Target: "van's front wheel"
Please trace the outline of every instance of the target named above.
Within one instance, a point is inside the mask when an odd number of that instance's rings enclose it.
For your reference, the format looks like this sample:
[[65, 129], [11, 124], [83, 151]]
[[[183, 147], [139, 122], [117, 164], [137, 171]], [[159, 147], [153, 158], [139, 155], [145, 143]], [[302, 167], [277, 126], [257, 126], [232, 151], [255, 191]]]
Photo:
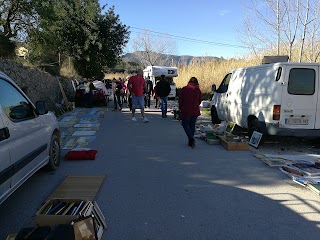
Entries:
[[259, 121], [257, 118], [253, 118], [247, 121], [249, 122], [247, 124], [248, 128], [248, 134], [251, 139], [251, 137], [254, 131], [262, 133], [262, 129]]

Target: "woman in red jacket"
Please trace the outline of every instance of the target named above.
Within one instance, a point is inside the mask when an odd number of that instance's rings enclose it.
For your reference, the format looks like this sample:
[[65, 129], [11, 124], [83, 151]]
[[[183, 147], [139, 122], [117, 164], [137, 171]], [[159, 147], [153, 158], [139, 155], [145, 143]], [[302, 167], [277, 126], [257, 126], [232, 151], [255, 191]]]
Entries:
[[179, 95], [179, 103], [180, 117], [182, 121], [182, 125], [186, 134], [188, 138], [188, 146], [192, 147], [193, 149], [195, 146], [195, 141], [194, 137], [195, 129], [195, 125], [197, 118], [200, 114], [200, 108], [199, 106], [202, 100], [202, 95], [197, 78], [193, 77], [192, 76], [190, 80], [189, 81], [187, 86], [183, 87]]

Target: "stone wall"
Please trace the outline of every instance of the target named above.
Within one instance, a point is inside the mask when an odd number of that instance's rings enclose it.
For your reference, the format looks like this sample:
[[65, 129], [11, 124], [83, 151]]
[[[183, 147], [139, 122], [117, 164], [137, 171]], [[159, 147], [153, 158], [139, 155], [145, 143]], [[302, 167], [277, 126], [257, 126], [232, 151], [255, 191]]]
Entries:
[[[25, 91], [27, 95], [32, 101], [34, 103], [39, 100], [43, 100], [46, 101], [49, 111], [57, 112], [56, 103], [61, 103], [63, 98], [62, 93], [59, 86], [57, 77], [53, 76], [48, 73], [37, 68], [32, 68], [24, 66], [18, 63], [0, 59], [0, 71], [4, 72], [7, 75], [16, 82], [17, 85]], [[73, 103], [75, 94], [72, 84], [71, 79], [63, 78], [59, 77], [59, 80], [61, 83], [68, 99], [68, 100]]]

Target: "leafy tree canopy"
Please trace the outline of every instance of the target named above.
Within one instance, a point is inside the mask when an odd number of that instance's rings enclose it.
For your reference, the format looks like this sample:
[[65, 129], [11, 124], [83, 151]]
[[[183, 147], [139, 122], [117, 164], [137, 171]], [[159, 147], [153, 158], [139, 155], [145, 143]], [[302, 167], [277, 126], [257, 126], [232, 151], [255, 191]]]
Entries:
[[7, 38], [13, 38], [23, 40], [27, 40], [30, 57], [30, 61], [37, 63], [48, 63], [58, 65], [60, 56], [69, 56], [73, 58], [75, 67], [80, 75], [84, 77], [102, 77], [104, 67], [113, 67], [116, 63], [118, 58], [121, 54], [123, 48], [129, 39], [129, 27], [121, 23], [119, 15], [115, 15], [114, 6], [101, 13], [105, 10], [106, 6], [100, 7], [98, 0], [7, 0], [0, 0], [0, 33]]

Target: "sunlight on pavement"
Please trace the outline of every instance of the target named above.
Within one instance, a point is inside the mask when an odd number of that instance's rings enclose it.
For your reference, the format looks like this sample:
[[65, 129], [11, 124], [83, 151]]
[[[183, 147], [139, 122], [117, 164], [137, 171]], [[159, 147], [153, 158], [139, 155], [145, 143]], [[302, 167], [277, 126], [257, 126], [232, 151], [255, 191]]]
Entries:
[[[320, 228], [320, 199], [316, 200], [310, 199], [303, 195], [302, 189], [298, 189], [298, 191], [293, 190], [290, 185], [286, 186], [282, 184], [272, 185], [267, 186], [247, 185], [241, 185], [238, 181], [228, 180], [211, 180], [207, 181], [214, 184], [225, 185], [237, 188], [242, 189], [262, 195], [274, 201], [276, 201], [280, 204], [297, 213], [309, 221], [312, 221], [319, 224], [316, 225]], [[198, 178], [205, 178], [208, 176], [198, 176]], [[301, 191], [302, 198], [297, 194]], [[292, 189], [292, 193], [287, 193], [291, 191]]]

